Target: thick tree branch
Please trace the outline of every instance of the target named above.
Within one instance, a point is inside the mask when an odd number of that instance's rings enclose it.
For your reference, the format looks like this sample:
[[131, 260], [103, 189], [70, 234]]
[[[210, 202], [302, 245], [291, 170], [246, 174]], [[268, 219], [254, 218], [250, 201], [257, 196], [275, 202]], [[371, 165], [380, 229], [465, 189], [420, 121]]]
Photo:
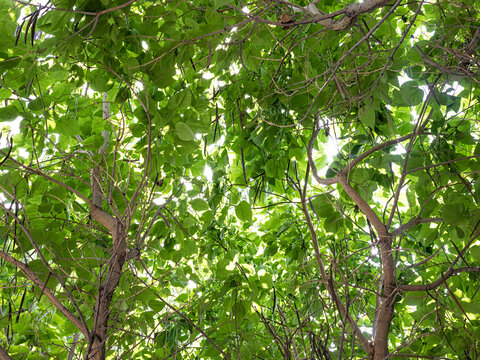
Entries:
[[90, 208], [90, 214], [94, 220], [95, 220], [109, 230], [110, 232], [115, 231], [116, 225], [116, 221], [114, 217], [101, 209], [93, 205]]
[[[392, 0], [365, 0], [367, 1], [346, 5], [344, 8], [329, 14], [324, 14], [317, 8], [316, 3], [319, 1], [311, 1], [306, 7], [302, 7], [287, 1], [281, 1], [287, 6], [291, 8], [295, 12], [303, 12], [311, 18], [287, 24], [280, 24], [283, 26], [295, 26], [307, 23], [316, 23], [321, 25], [330, 30], [338, 31], [345, 30], [352, 26], [360, 14], [372, 12], [372, 11], [386, 4]], [[336, 20], [334, 18], [341, 15], [342, 17]]]
[[374, 346], [373, 359], [377, 360], [384, 359], [388, 354], [388, 335], [394, 311], [393, 306], [397, 294], [396, 273], [395, 262], [393, 258], [392, 249], [392, 237], [389, 233], [387, 227], [370, 206], [349, 183], [348, 174], [344, 168], [337, 177], [339, 183], [343, 188], [347, 194], [371, 223], [378, 233], [382, 265], [383, 285], [383, 291], [381, 303], [378, 309], [378, 316], [376, 319], [376, 332], [373, 345]]
[[115, 225], [112, 234], [113, 246], [112, 255], [107, 264], [107, 271], [105, 279], [99, 288], [93, 317], [94, 318], [89, 346], [86, 352], [86, 357], [96, 360], [105, 360], [108, 323], [110, 312], [110, 307], [113, 296], [122, 275], [127, 253], [127, 246], [125, 240], [125, 229], [119, 220], [115, 220]]
[[388, 236], [388, 232], [386, 227], [378, 216], [373, 210], [370, 206], [358, 193], [350, 184], [346, 174], [342, 171], [338, 176], [338, 181], [345, 191], [360, 210], [367, 218], [371, 223], [377, 232], [380, 239], [384, 238]]
[[[312, 3], [309, 4], [306, 9], [308, 14], [313, 16], [312, 20], [321, 25], [331, 30], [338, 31], [348, 29], [355, 21], [359, 14], [370, 12], [377, 8], [386, 4], [391, 0], [367, 0], [361, 3], [353, 3], [348, 5], [343, 9], [334, 13], [330, 14], [330, 18], [324, 19], [325, 15], [320, 13], [317, 7]], [[335, 20], [332, 18], [339, 15], [344, 15], [341, 19]]]
[[[384, 291], [383, 292], [380, 305], [377, 310], [378, 315], [375, 321], [376, 331], [373, 355], [375, 359], [382, 359], [388, 355], [388, 335], [391, 322], [393, 315], [393, 306], [395, 298], [397, 294], [396, 273], [395, 263], [393, 258], [391, 245], [392, 243], [392, 237], [389, 233], [387, 228], [378, 216], [370, 206], [349, 183], [348, 174], [349, 169], [344, 169], [332, 180], [339, 183], [351, 199], [358, 207], [371, 223], [377, 232], [380, 242], [379, 242], [381, 253]], [[314, 141], [319, 132], [318, 121], [316, 121], [316, 127], [310, 139], [307, 151], [310, 164], [314, 163], [311, 154]], [[343, 304], [339, 300], [338, 296], [332, 286], [332, 290], [331, 295], [342, 313]], [[373, 354], [368, 341], [361, 340], [363, 346], [369, 354]], [[348, 312], [344, 310], [347, 317], [348, 321], [353, 327], [356, 335], [361, 339], [355, 328], [356, 324], [352, 320], [348, 319]], [[315, 178], [320, 184], [325, 184], [324, 180], [315, 175], [316, 169], [312, 167]], [[314, 239], [314, 231], [313, 224], [309, 225], [310, 231]], [[306, 212], [307, 223], [311, 223], [311, 218], [309, 222], [309, 216]], [[316, 259], [320, 268], [324, 265]], [[325, 270], [323, 270], [322, 277], [324, 277]]]
[[[105, 278], [98, 289], [98, 293], [94, 310], [92, 330], [88, 348], [85, 354], [86, 358], [101, 360], [105, 359], [106, 349], [106, 344], [108, 333], [108, 324], [110, 312], [110, 307], [113, 296], [118, 285], [123, 272], [123, 267], [127, 257], [127, 247], [125, 239], [125, 227], [121, 220], [115, 218], [102, 209], [103, 196], [102, 192], [101, 183], [102, 178], [100, 165], [96, 165], [92, 170], [92, 203], [90, 209], [90, 213], [93, 218], [108, 229], [112, 237], [112, 254], [106, 266]], [[104, 161], [107, 154], [108, 144], [108, 132], [103, 130], [104, 144], [99, 148], [99, 153]], [[107, 100], [107, 93], [103, 93], [103, 117], [106, 122], [110, 112]]]

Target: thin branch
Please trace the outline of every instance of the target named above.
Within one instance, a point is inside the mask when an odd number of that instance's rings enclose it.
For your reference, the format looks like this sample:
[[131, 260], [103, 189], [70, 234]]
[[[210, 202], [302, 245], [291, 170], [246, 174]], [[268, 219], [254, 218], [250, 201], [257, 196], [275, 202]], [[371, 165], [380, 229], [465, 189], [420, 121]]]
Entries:
[[406, 175], [419, 171], [428, 169], [438, 167], [445, 165], [452, 164], [457, 162], [474, 158], [480, 158], [480, 156], [478, 155], [474, 155], [470, 156], [467, 156], [460, 158], [453, 159], [439, 163], [429, 165], [421, 167], [415, 168], [405, 172]]
[[429, 284], [421, 285], [398, 285], [398, 289], [401, 291], [428, 291], [434, 289], [445, 282], [445, 280], [452, 276], [457, 275], [463, 272], [476, 272], [476, 273], [480, 272], [480, 267], [463, 267], [455, 269], [449, 269], [448, 271], [435, 281]]
[[440, 285], [446, 279], [461, 272], [468, 271], [479, 272], [480, 268], [467, 267], [463, 267], [458, 269], [454, 269], [454, 267], [458, 261], [462, 258], [463, 255], [480, 234], [480, 229], [473, 229], [477, 231], [472, 233], [472, 235], [470, 239], [463, 249], [459, 252], [458, 256], [452, 261], [450, 266], [448, 270], [438, 279], [434, 282], [429, 284], [411, 285], [398, 285], [397, 288], [401, 291], [426, 291], [434, 289]]
[[413, 136], [416, 136], [420, 133], [412, 133], [396, 139], [393, 139], [377, 145], [367, 150], [350, 162], [344, 167], [344, 171], [347, 173], [349, 172], [362, 161], [374, 153], [382, 149], [384, 149], [409, 139]]
[[160, 301], [161, 301], [169, 308], [181, 317], [186, 321], [204, 336], [207, 341], [219, 351], [219, 353], [223, 355], [223, 356], [226, 360], [230, 360], [231, 358], [214, 342], [212, 338], [208, 336], [206, 332], [199, 327], [190, 319], [186, 316], [179, 310], [173, 306], [163, 298], [157, 293], [155, 293], [155, 294]]
[[[14, 219], [16, 224], [19, 226], [34, 248], [38, 256], [49, 272], [51, 274], [56, 278], [61, 285], [68, 297], [71, 302], [79, 314], [82, 326], [88, 333], [88, 327], [85, 319], [77, 303], [68, 289], [64, 281], [53, 269], [45, 258], [39, 247], [31, 235], [28, 229], [28, 225], [24, 225], [17, 215], [0, 203], [0, 207], [10, 216]], [[14, 196], [10, 198], [15, 199]], [[84, 331], [79, 328], [82, 332]], [[6, 254], [7, 255], [11, 257], [10, 255]], [[15, 260], [17, 259], [11, 258]], [[8, 194], [7, 192], [4, 193]]]
[[403, 233], [407, 230], [419, 224], [428, 223], [438, 222], [442, 222], [443, 220], [444, 219], [438, 217], [432, 218], [422, 218], [416, 217], [409, 220], [409, 221], [393, 231], [391, 234], [394, 238], [395, 237], [402, 234]]
[[[91, 205], [91, 201], [84, 195], [75, 189], [56, 179], [46, 174], [40, 170], [31, 167], [23, 164], [14, 159], [10, 157], [9, 160], [13, 162], [14, 164], [19, 166], [19, 167], [32, 174], [38, 175], [62, 187], [78, 196], [78, 197], [84, 201], [89, 205]], [[4, 154], [4, 152], [0, 150], [0, 153]]]
[[318, 175], [318, 171], [312, 156], [313, 146], [316, 139], [321, 128], [320, 127], [318, 123], [318, 117], [315, 121], [315, 127], [308, 144], [307, 151], [308, 162], [311, 168], [313, 176], [318, 183], [322, 185], [331, 185], [339, 182], [337, 178], [326, 179], [322, 178]]
[[[405, 179], [407, 175], [407, 165], [412, 148], [417, 136], [412, 136], [406, 151], [402, 172], [400, 178], [397, 189], [395, 193], [392, 208], [386, 224], [387, 228], [390, 228], [396, 210], [400, 195]], [[428, 123], [433, 113], [433, 108], [422, 123], [422, 119], [425, 114], [427, 106], [429, 100], [432, 95], [433, 91], [430, 91], [427, 96], [423, 104], [421, 112], [419, 116], [418, 120], [415, 125], [415, 131], [412, 133], [417, 135], [422, 132], [425, 127]]]
[[428, 262], [432, 259], [438, 255], [438, 254], [442, 249], [442, 247], [439, 247], [436, 252], [432, 254], [426, 258], [418, 262], [408, 266], [403, 269], [404, 270], [406, 270], [420, 266]]
[[[359, 340], [362, 348], [368, 353], [370, 353], [371, 349], [368, 341], [363, 334], [357, 324], [351, 316], [339, 296], [332, 281], [327, 275], [320, 251], [316, 231], [309, 213], [306, 200], [306, 193], [299, 189], [302, 202], [302, 208], [311, 236], [315, 254], [315, 258], [321, 275], [321, 281], [325, 284], [330, 295], [333, 299], [339, 312], [344, 316], [349, 324], [352, 328], [356, 336]], [[304, 181], [308, 182], [307, 177]]]
[[371, 30], [367, 33], [358, 41], [350, 48], [345, 52], [339, 60], [323, 73], [307, 80], [310, 82], [312, 82], [319, 78], [324, 76], [328, 71], [331, 71], [331, 74], [318, 91], [310, 106], [306, 112], [305, 115], [299, 122], [302, 122], [311, 111], [318, 98], [322, 92], [334, 77], [336, 72], [345, 59], [358, 47], [374, 33], [392, 14], [400, 4], [401, 4], [402, 0], [397, 0], [389, 11], [373, 26]]

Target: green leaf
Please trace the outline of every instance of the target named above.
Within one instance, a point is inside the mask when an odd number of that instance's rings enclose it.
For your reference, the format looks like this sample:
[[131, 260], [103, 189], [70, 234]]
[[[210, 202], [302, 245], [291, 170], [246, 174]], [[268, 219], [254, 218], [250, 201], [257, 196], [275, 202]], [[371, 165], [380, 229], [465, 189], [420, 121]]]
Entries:
[[375, 124], [376, 117], [375, 113], [375, 109], [373, 106], [369, 106], [366, 110], [361, 113], [360, 112], [359, 118], [362, 123], [366, 126], [372, 129], [374, 128]]
[[326, 194], [322, 194], [317, 196], [312, 200], [312, 204], [317, 215], [322, 218], [326, 218], [333, 214], [332, 213], [336, 212], [336, 211], [333, 205], [335, 200], [334, 200], [333, 196]]
[[10, 89], [6, 88], [0, 88], [0, 101], [1, 101], [8, 98], [12, 95], [12, 91]]
[[90, 80], [90, 85], [93, 90], [97, 91], [102, 93], [111, 89], [113, 85], [114, 84], [108, 84], [109, 80], [107, 74], [104, 72], [100, 70], [93, 70], [95, 71], [91, 71], [88, 77]]
[[148, 301], [148, 305], [151, 309], [157, 313], [160, 313], [163, 309], [165, 307], [165, 303], [159, 300], [153, 299]]
[[69, 76], [69, 72], [62, 68], [60, 65], [57, 64], [48, 70], [48, 76], [57, 81], [63, 81], [67, 80]]
[[230, 3], [233, 0], [214, 0], [214, 7], [217, 9], [225, 5]]
[[207, 202], [203, 199], [199, 198], [196, 198], [192, 200], [191, 199], [190, 204], [195, 211], [204, 211], [210, 209], [210, 208]]
[[480, 262], [480, 246], [477, 245], [470, 248], [470, 252], [475, 261]]
[[[43, 109], [43, 102], [42, 98], [38, 97], [37, 98], [28, 102], [28, 108], [32, 111], [39, 111]], [[47, 105], [48, 107], [48, 104]]]
[[175, 124], [175, 129], [178, 136], [181, 140], [186, 141], [191, 141], [195, 139], [195, 135], [191, 128], [185, 123], [180, 121]]
[[441, 210], [441, 215], [445, 223], [453, 225], [454, 224], [459, 224], [464, 217], [465, 215], [465, 207], [463, 203], [450, 203], [445, 205], [444, 205], [442, 209]]
[[17, 108], [13, 105], [8, 105], [8, 106], [0, 108], [0, 122], [5, 121], [12, 121], [16, 119], [20, 114]]
[[14, 56], [16, 57], [10, 57], [0, 61], [0, 72], [16, 67], [20, 62], [21, 61], [21, 57]]
[[247, 222], [251, 222], [252, 220], [252, 212], [251, 207], [249, 203], [245, 201], [241, 201], [235, 208], [235, 213], [238, 218], [242, 221]]
[[420, 89], [415, 81], [407, 81], [400, 86], [400, 89], [393, 92], [394, 98], [398, 106], [414, 106], [420, 104], [423, 100], [424, 96], [424, 92]]

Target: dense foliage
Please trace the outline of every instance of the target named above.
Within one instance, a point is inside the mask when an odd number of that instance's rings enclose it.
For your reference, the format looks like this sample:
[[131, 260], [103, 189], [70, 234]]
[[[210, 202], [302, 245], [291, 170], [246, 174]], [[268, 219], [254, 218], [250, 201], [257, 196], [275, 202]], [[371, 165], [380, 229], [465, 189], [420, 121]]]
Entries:
[[163, 0], [52, 0], [44, 3], [0, 0], [0, 117], [2, 132], [0, 159], [0, 264], [0, 359], [366, 359], [407, 358], [480, 359], [480, 211], [479, 78], [480, 1], [368, 0], [358, 3], [334, 1], [280, 0]]

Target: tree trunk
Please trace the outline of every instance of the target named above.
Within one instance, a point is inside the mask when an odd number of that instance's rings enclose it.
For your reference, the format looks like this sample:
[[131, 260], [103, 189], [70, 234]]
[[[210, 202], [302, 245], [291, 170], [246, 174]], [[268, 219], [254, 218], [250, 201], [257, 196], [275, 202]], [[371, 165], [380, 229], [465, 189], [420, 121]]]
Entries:
[[387, 358], [389, 353], [388, 346], [388, 337], [390, 324], [393, 318], [394, 308], [394, 301], [397, 293], [396, 288], [396, 275], [395, 266], [392, 253], [392, 239], [388, 236], [380, 239], [384, 279], [383, 296], [379, 311], [377, 327], [374, 342], [374, 349], [373, 360], [382, 360]]
[[112, 234], [113, 240], [113, 253], [108, 263], [109, 265], [105, 280], [99, 289], [93, 316], [94, 318], [93, 327], [91, 333], [90, 346], [86, 356], [87, 359], [96, 360], [104, 360], [106, 355], [106, 345], [110, 307], [115, 290], [119, 283], [126, 257], [127, 249], [123, 225], [117, 219], [116, 232]]

